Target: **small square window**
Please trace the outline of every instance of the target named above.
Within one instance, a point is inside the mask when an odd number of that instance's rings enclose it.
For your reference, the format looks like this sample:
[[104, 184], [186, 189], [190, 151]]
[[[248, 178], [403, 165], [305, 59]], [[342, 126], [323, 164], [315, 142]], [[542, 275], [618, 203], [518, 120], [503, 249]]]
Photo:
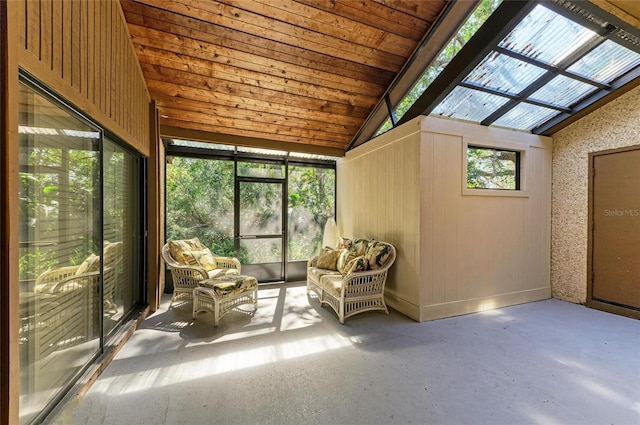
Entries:
[[494, 148], [473, 146], [469, 145], [467, 149], [467, 189], [519, 190], [520, 190], [520, 152], [517, 151]]

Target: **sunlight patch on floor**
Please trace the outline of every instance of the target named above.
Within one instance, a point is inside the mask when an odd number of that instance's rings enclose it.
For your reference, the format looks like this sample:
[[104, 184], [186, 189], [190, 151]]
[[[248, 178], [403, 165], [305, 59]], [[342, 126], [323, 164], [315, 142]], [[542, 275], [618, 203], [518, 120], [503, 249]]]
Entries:
[[[171, 366], [146, 370], [142, 372], [118, 375], [118, 379], [110, 378], [104, 378], [95, 384], [93, 391], [105, 394], [130, 394], [164, 386], [171, 386], [201, 379], [207, 377], [265, 365], [347, 347], [352, 345], [349, 338], [338, 335], [323, 335], [309, 338], [303, 338], [295, 341], [278, 344], [268, 345], [252, 349], [220, 354], [209, 358], [192, 361], [184, 362]], [[119, 384], [117, 389], [112, 384], [117, 382], [121, 383], [127, 382], [126, 386]]]

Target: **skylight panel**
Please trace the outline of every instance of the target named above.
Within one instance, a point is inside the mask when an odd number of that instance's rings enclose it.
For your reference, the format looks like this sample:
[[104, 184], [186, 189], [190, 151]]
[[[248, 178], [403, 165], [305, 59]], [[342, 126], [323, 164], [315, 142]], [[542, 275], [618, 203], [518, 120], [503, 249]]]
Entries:
[[494, 125], [513, 129], [524, 130], [531, 130], [546, 121], [550, 119], [560, 112], [558, 110], [542, 107], [527, 103], [520, 103], [493, 123]]
[[610, 40], [606, 41], [586, 55], [566, 70], [590, 79], [604, 83], [609, 83], [640, 64], [640, 55], [629, 49]]
[[592, 31], [552, 11], [541, 5], [537, 5], [500, 43], [498, 46], [551, 65], [556, 66], [572, 53], [597, 35]]
[[531, 95], [529, 98], [562, 107], [569, 107], [590, 93], [597, 89], [597, 87], [562, 75], [558, 75], [541, 88]]
[[437, 115], [476, 122], [480, 122], [494, 111], [506, 103], [509, 98], [463, 87], [458, 86], [451, 91], [451, 93], [431, 112], [435, 115]]
[[492, 52], [465, 78], [465, 82], [491, 88], [500, 91], [515, 95], [519, 93], [545, 73], [545, 70], [536, 66], [496, 52]]

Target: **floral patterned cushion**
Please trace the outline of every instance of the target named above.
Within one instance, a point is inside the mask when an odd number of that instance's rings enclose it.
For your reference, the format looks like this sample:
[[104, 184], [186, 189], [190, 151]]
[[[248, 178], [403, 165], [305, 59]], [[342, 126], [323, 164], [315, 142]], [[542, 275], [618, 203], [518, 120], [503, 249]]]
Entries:
[[192, 239], [168, 241], [170, 254], [178, 262], [185, 265], [188, 265], [188, 261], [183, 257], [183, 252], [197, 250], [202, 250], [206, 248], [202, 244], [197, 237]]
[[351, 261], [357, 257], [348, 249], [343, 249], [343, 250], [337, 262], [337, 269], [341, 274], [346, 275], [349, 270]]
[[235, 295], [257, 287], [258, 283], [255, 277], [240, 275], [225, 276], [206, 280], [200, 283], [201, 286], [213, 289], [218, 296], [222, 297]]
[[391, 255], [391, 247], [386, 243], [374, 241], [368, 247], [366, 251], [365, 256], [371, 270], [376, 270], [384, 267], [389, 259]]
[[338, 240], [337, 249], [350, 249], [353, 241], [352, 240], [352, 239], [340, 237]]
[[369, 240], [362, 238], [356, 238], [351, 245], [350, 249], [352, 253], [353, 253], [355, 257], [364, 255], [369, 244]]
[[347, 272], [344, 274], [350, 274], [352, 273], [365, 271], [369, 269], [369, 262], [364, 256], [360, 256], [355, 258], [348, 263], [346, 267]]
[[321, 251], [318, 258], [317, 267], [320, 268], [330, 270], [337, 270], [337, 263], [339, 258], [343, 251], [344, 250], [336, 250], [328, 247], [324, 247]]
[[240, 275], [240, 272], [236, 269], [232, 269], [216, 268], [216, 269], [208, 271], [207, 273], [209, 278], [221, 277], [222, 276]]

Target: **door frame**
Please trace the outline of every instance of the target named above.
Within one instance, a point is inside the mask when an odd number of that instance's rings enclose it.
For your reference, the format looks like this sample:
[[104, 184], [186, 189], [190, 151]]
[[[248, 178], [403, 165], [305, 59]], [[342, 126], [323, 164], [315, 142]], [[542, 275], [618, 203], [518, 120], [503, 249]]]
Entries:
[[[239, 258], [240, 243], [243, 238], [240, 229], [241, 226], [240, 219], [241, 208], [240, 203], [240, 189], [241, 183], [260, 184], [279, 184], [281, 187], [281, 231], [279, 237], [281, 241], [281, 256], [279, 268], [280, 269], [279, 276], [271, 279], [257, 279], [261, 282], [268, 283], [285, 281], [286, 271], [287, 245], [286, 241], [288, 236], [286, 227], [287, 221], [286, 213], [288, 208], [288, 195], [287, 191], [288, 183], [288, 176], [282, 179], [278, 178], [272, 178], [250, 177], [239, 176], [236, 169], [234, 185], [235, 200], [234, 198], [234, 244], [235, 256]], [[252, 240], [259, 239], [278, 239], [277, 235], [248, 235]], [[250, 267], [255, 266], [252, 264], [247, 264], [242, 267]], [[234, 168], [237, 168], [237, 160]], [[277, 266], [273, 266], [274, 271]]]
[[588, 184], [588, 236], [587, 259], [587, 293], [586, 306], [592, 308], [619, 315], [640, 319], [640, 311], [622, 306], [593, 299], [593, 287], [594, 281], [593, 264], [594, 242], [593, 238], [594, 220], [594, 196], [595, 158], [601, 156], [631, 151], [640, 150], [640, 145], [634, 145], [625, 147], [589, 153]]

